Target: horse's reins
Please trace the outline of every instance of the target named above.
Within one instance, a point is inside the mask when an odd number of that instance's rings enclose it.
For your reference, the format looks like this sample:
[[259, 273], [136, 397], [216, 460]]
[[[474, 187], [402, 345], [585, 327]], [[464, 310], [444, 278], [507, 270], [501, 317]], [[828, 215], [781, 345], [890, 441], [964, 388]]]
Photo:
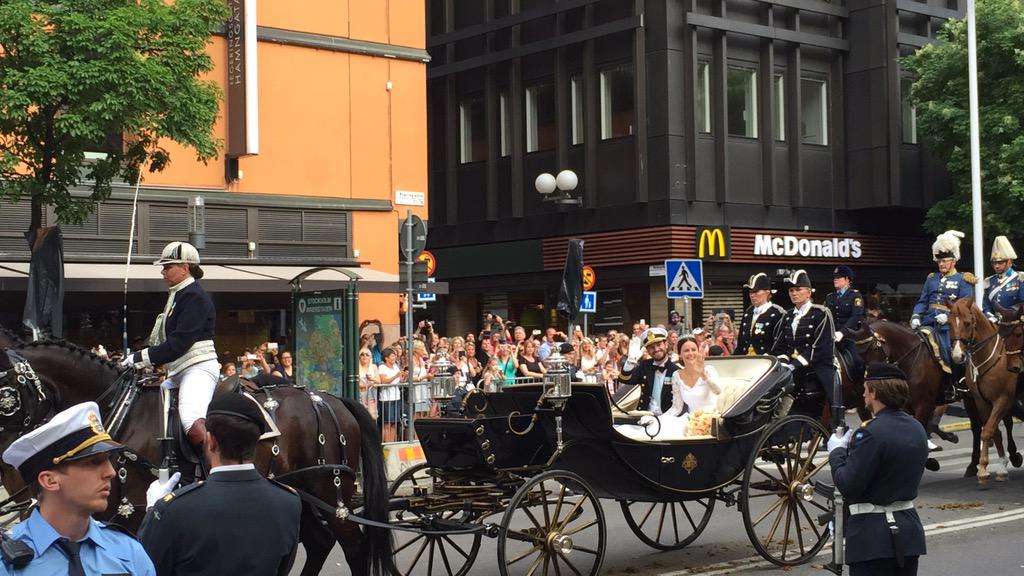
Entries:
[[[982, 376], [996, 364], [984, 369], [983, 368], [996, 357], [1001, 337], [997, 328], [992, 334], [977, 342], [975, 338], [977, 331], [977, 321], [976, 317], [971, 325], [971, 336], [968, 338], [953, 338], [952, 341], [964, 343], [966, 349], [967, 361], [972, 371], [972, 379], [976, 380]], [[975, 363], [973, 356], [994, 338], [995, 342], [988, 357], [980, 363]]]

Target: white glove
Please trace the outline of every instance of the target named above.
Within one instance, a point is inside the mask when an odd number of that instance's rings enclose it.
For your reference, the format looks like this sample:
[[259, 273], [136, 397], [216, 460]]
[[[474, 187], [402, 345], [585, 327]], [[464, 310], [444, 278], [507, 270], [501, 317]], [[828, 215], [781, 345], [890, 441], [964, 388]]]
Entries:
[[147, 510], [152, 507], [161, 499], [172, 492], [180, 479], [181, 475], [180, 472], [175, 472], [164, 484], [158, 479], [153, 481], [147, 490], [146, 496], [147, 504]]
[[118, 364], [120, 369], [124, 370], [130, 367], [134, 367], [133, 358], [134, 354], [127, 354]]
[[998, 319], [994, 314], [990, 313], [989, 312], [986, 316], [990, 322], [994, 324], [998, 323]]
[[639, 337], [634, 336], [630, 341], [626, 362], [635, 365], [642, 356], [643, 348], [642, 342]]
[[910, 323], [910, 327], [915, 330], [921, 326], [921, 322], [919, 318], [915, 317], [911, 319]]
[[940, 313], [935, 315], [935, 319], [936, 323], [943, 325], [945, 325], [948, 321], [948, 315], [944, 313]]
[[651, 415], [644, 415], [639, 419], [638, 424], [645, 427], [650, 425], [656, 422], [656, 418]]
[[847, 448], [853, 433], [853, 429], [847, 429], [846, 433], [842, 436], [838, 436], [835, 432], [830, 438], [827, 444], [827, 448], [828, 452], [832, 452], [835, 448]]
[[836, 343], [841, 342], [844, 336], [842, 332], [838, 331], [836, 331], [834, 335], [835, 337], [835, 341]]

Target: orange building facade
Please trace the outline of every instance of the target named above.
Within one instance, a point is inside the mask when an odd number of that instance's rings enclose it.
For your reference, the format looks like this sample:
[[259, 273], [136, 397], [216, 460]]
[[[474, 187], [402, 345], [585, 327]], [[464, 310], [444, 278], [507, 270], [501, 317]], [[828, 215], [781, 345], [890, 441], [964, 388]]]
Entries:
[[[231, 25], [215, 35], [208, 50], [217, 65], [209, 77], [226, 91], [214, 135], [226, 144], [220, 158], [204, 164], [191, 151], [167, 142], [172, 162], [163, 173], [145, 174], [139, 197], [137, 263], [130, 275], [130, 309], [147, 309], [146, 294], [163, 291], [157, 270], [146, 265], [167, 241], [187, 239], [188, 199], [203, 197], [207, 247], [200, 251], [209, 276], [204, 281], [218, 304], [218, 347], [222, 333], [232, 349], [277, 337], [272, 329], [263, 334], [256, 312], [278, 319], [282, 332], [291, 289], [283, 277], [318, 264], [343, 267], [365, 278], [360, 287], [360, 320], [380, 320], [389, 336], [396, 335], [399, 321], [398, 272], [398, 222], [409, 210], [427, 220], [427, 160], [425, 11], [423, 0], [293, 0], [289, 2], [228, 1], [234, 10], [244, 7], [256, 36], [255, 50], [243, 56], [248, 73], [255, 71], [254, 95], [238, 101], [229, 90]], [[119, 303], [125, 256], [132, 187], [124, 182], [83, 226], [64, 226], [68, 326], [76, 326], [76, 316]], [[28, 257], [23, 238], [25, 206], [4, 205], [0, 224], [0, 290], [6, 293], [23, 289]], [[253, 107], [249, 135], [256, 129], [256, 154], [231, 154], [238, 146], [231, 106]], [[302, 288], [330, 289], [332, 277], [325, 274]], [[21, 310], [13, 304], [0, 312], [6, 325]], [[78, 334], [82, 343], [104, 338]], [[138, 331], [143, 330], [146, 314], [140, 313]], [[395, 203], [398, 190], [404, 203]]]

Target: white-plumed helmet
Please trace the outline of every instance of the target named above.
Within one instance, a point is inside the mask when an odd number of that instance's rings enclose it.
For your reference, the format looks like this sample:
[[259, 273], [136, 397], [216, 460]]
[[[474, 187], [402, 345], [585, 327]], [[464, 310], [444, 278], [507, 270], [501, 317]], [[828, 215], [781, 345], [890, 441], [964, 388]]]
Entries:
[[990, 260], [994, 262], [1009, 260], [1015, 260], [1017, 257], [1016, 252], [1006, 236], [999, 235], [994, 239], [992, 247]]
[[200, 264], [200, 259], [198, 251], [194, 246], [186, 242], [175, 241], [165, 246], [159, 259], [153, 263], [156, 265], [175, 264]]
[[961, 239], [965, 237], [964, 233], [954, 230], [950, 230], [938, 235], [932, 247], [934, 260], [938, 261], [945, 258], [960, 259], [960, 251]]

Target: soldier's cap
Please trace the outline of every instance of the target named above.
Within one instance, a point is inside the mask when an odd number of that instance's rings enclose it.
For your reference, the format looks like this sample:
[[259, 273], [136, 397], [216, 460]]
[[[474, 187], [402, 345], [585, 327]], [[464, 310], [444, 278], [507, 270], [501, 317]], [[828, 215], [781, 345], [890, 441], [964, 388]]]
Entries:
[[644, 331], [641, 335], [641, 339], [644, 347], [650, 346], [666, 340], [668, 336], [667, 332], [665, 329], [657, 327], [652, 327]]
[[845, 265], [838, 265], [834, 270], [832, 276], [833, 279], [844, 277], [852, 281], [854, 279], [854, 275], [853, 271], [849, 266]]
[[228, 393], [215, 397], [207, 409], [207, 415], [225, 415], [237, 417], [257, 425], [261, 434], [266, 433], [269, 429], [264, 417], [256, 403], [251, 399], [242, 394]]
[[186, 242], [175, 241], [170, 243], [165, 246], [159, 259], [154, 262], [154, 265], [177, 264], [200, 264], [200, 259], [198, 251], [194, 246]]
[[792, 272], [790, 276], [785, 279], [785, 283], [791, 287], [800, 287], [813, 289], [809, 276], [805, 270], [801, 269]]
[[2, 454], [2, 461], [18, 469], [25, 483], [35, 482], [39, 473], [54, 468], [63, 463], [77, 461], [97, 454], [122, 450], [123, 446], [112, 439], [103, 426], [97, 404], [91, 401], [75, 405], [58, 413], [48, 422], [15, 440]]
[[770, 290], [773, 294], [775, 291], [771, 289], [771, 281], [766, 273], [760, 272], [762, 273], [757, 273], [751, 276], [748, 281], [744, 286], [753, 292], [765, 290]]
[[994, 238], [992, 247], [990, 260], [993, 262], [1005, 261], [1009, 260], [1011, 261], [1017, 259], [1017, 255], [1012, 245], [1006, 236], [1001, 235]]
[[872, 363], [867, 366], [865, 380], [886, 380], [890, 379], [907, 380], [906, 375], [897, 365], [879, 362], [877, 363]]

